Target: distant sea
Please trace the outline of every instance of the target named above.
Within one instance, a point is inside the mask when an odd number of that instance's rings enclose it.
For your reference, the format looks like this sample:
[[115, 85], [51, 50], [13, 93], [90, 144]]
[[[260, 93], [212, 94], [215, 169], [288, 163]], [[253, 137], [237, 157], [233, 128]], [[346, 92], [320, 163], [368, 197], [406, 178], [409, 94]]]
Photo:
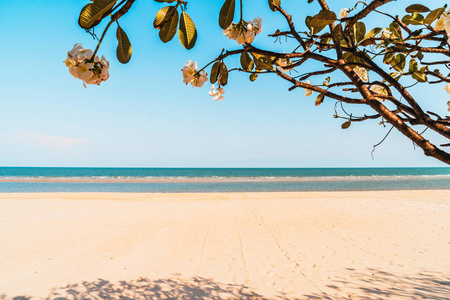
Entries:
[[21, 192], [136, 192], [147, 193], [156, 192], [160, 193], [169, 192], [259, 192], [292, 191], [359, 191], [382, 190], [415, 190], [450, 189], [450, 168], [72, 168], [0, 167], [0, 192], [4, 193]]

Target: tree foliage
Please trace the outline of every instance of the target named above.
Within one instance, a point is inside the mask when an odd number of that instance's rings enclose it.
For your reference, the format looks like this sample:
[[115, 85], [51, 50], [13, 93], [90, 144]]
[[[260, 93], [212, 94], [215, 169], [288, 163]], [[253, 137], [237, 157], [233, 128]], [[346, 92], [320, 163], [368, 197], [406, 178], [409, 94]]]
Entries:
[[[268, 37], [275, 39], [287, 38], [297, 44], [294, 49], [287, 49], [282, 53], [252, 46], [252, 41], [261, 31], [261, 19], [246, 21], [242, 19], [242, 10], [247, 1], [224, 0], [218, 18], [218, 25], [229, 38], [237, 41], [239, 48], [234, 50], [223, 50], [217, 57], [200, 69], [196, 63], [188, 62], [183, 70], [184, 82], [200, 88], [207, 79], [204, 70], [210, 68], [209, 80], [213, 85], [210, 95], [216, 100], [223, 99], [224, 89], [232, 72], [248, 72], [250, 81], [257, 80], [258, 76], [273, 75], [292, 84], [289, 90], [305, 89], [308, 96], [317, 93], [316, 106], [331, 100], [336, 102], [334, 117], [345, 119], [341, 129], [349, 128], [354, 123], [370, 120], [378, 120], [379, 125], [390, 126], [400, 132], [423, 150], [426, 154], [450, 165], [450, 154], [445, 149], [450, 143], [437, 144], [429, 140], [427, 129], [438, 134], [438, 140], [450, 141], [450, 118], [425, 109], [427, 99], [418, 99], [411, 91], [411, 86], [447, 84], [446, 89], [450, 92], [450, 74], [444, 74], [450, 67], [450, 14], [446, 10], [446, 5], [439, 7], [428, 7], [423, 4], [405, 5], [403, 15], [395, 15], [383, 8], [392, 0], [355, 1], [355, 7], [342, 8], [340, 12], [330, 11], [326, 0], [303, 0], [305, 5], [314, 5], [317, 14], [304, 17], [304, 24], [294, 24], [291, 12], [285, 11], [281, 0], [268, 0], [266, 8], [284, 17], [285, 23]], [[117, 22], [117, 58], [122, 63], [127, 63], [131, 58], [131, 43], [117, 21], [128, 12], [136, 0], [93, 0], [81, 9], [78, 25], [89, 31], [105, 19], [109, 21], [92, 56], [84, 59], [86, 64], [96, 61], [95, 55], [110, 25]], [[178, 33], [181, 45], [187, 49], [194, 48], [197, 37], [197, 31], [193, 19], [186, 12], [187, 2], [183, 0], [153, 0], [164, 5], [156, 14], [153, 24], [162, 42], [167, 43]], [[366, 17], [377, 14], [384, 22], [383, 27], [367, 28]], [[352, 105], [362, 105], [372, 110], [370, 114], [358, 116], [348, 113]], [[239, 56], [240, 65], [227, 67], [228, 57]], [[302, 74], [301, 68], [313, 61], [316, 70]], [[79, 63], [65, 62], [70, 67], [79, 67]], [[435, 99], [445, 106], [450, 104], [442, 99]], [[239, 20], [235, 15], [236, 11], [240, 12]]]

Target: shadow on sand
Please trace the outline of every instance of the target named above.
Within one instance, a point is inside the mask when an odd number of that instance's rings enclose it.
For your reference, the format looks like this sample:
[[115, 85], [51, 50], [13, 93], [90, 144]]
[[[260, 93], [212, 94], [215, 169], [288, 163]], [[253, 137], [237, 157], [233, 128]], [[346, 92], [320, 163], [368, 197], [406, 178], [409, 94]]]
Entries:
[[[281, 293], [274, 297], [269, 297], [259, 294], [245, 285], [217, 283], [209, 279], [198, 277], [187, 279], [174, 278], [153, 280], [142, 278], [136, 280], [113, 282], [101, 279], [95, 281], [72, 284], [62, 288], [54, 288], [45, 299], [50, 300], [56, 300], [119, 299], [123, 300], [140, 299], [254, 299], [266, 300], [273, 299], [281, 300], [320, 299], [349, 299], [353, 300], [386, 299], [408, 300], [413, 299], [423, 299], [446, 300], [450, 299], [450, 279], [448, 274], [425, 272], [409, 275], [399, 276], [377, 269], [369, 268], [362, 272], [347, 267], [345, 277], [336, 276], [333, 280], [328, 281], [322, 288], [323, 292], [294, 297]], [[28, 296], [21, 296], [10, 298], [5, 295], [0, 295], [0, 300], [7, 299], [21, 300], [36, 299]]]

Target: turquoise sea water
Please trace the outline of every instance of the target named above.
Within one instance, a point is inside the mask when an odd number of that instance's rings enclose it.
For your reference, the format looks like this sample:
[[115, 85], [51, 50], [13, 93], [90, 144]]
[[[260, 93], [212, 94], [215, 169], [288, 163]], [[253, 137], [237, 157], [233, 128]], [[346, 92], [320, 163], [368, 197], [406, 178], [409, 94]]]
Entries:
[[450, 189], [450, 168], [33, 168], [0, 167], [0, 192], [253, 192], [276, 191], [334, 191], [375, 190]]

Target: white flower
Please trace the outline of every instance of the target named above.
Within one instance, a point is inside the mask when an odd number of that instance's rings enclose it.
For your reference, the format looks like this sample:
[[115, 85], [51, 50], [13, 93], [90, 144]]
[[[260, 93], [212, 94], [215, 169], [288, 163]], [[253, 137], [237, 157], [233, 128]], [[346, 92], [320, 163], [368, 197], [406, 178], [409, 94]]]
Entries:
[[82, 44], [78, 43], [74, 44], [74, 45], [73, 49], [68, 52], [68, 57], [73, 59], [74, 57], [75, 59], [76, 54], [83, 49]]
[[222, 96], [225, 92], [223, 88], [221, 86], [217, 91], [214, 85], [212, 85], [211, 89], [212, 90], [208, 92], [211, 97], [212, 97], [214, 101], [220, 101], [224, 99], [226, 97]]
[[[313, 94], [313, 90], [312, 90], [305, 88], [303, 89], [307, 92], [306, 93], [305, 95], [307, 96], [311, 96]], [[312, 83], [308, 80], [307, 80], [303, 83], [311, 85], [310, 84]]]
[[87, 63], [83, 62], [79, 64], [77, 71], [77, 77], [82, 80], [85, 81], [90, 78], [91, 78], [93, 74], [92, 69], [94, 68], [92, 64], [91, 63]]
[[102, 56], [100, 60], [100, 62], [103, 68], [109, 69], [109, 63], [103, 55]]
[[349, 9], [347, 8], [342, 8], [339, 15], [340, 19], [347, 18], [348, 18], [349, 13]]
[[256, 35], [262, 32], [262, 19], [259, 17], [258, 17], [253, 20], [253, 31], [255, 32], [255, 36]]
[[385, 39], [389, 39], [391, 38], [392, 32], [390, 31], [386, 28], [382, 31], [381, 36], [381, 37]]
[[253, 22], [249, 21], [242, 21], [236, 24], [232, 22], [229, 27], [223, 30], [223, 34], [224, 34], [230, 39], [236, 40], [240, 46], [245, 43], [249, 44], [252, 43], [256, 35], [262, 32], [262, 19], [258, 17], [253, 20]]
[[436, 30], [440, 31], [445, 29], [445, 25], [446, 21], [448, 21], [450, 17], [450, 13], [447, 11], [448, 12], [444, 12], [437, 21], [435, 27]]
[[99, 85], [102, 81], [106, 81], [109, 77], [108, 68], [109, 70], [109, 63], [103, 55], [101, 59], [96, 55], [92, 60], [93, 51], [89, 49], [84, 49], [81, 44], [75, 44], [72, 50], [68, 52], [66, 60], [64, 62], [69, 69], [70, 74], [76, 78], [83, 80], [83, 84], [86, 88], [86, 84], [94, 84]]
[[194, 87], [202, 87], [204, 83], [208, 80], [207, 76], [207, 72], [206, 74], [205, 71], [202, 70], [200, 73], [195, 76], [194, 77], [192, 81], [191, 80], [191, 85]]
[[354, 68], [354, 72], [359, 76], [362, 81], [367, 82], [369, 79], [367, 70], [365, 68], [357, 66], [357, 67]]
[[192, 81], [197, 70], [198, 70], [197, 63], [198, 62], [193, 62], [192, 64], [190, 59], [185, 65], [183, 69], [181, 69], [183, 77], [183, 81], [186, 85]]
[[449, 95], [450, 93], [450, 84], [447, 84], [445, 88], [445, 89]]
[[183, 69], [181, 69], [183, 77], [183, 81], [186, 85], [191, 82], [192, 87], [202, 87], [203, 85], [207, 80], [207, 73], [205, 73], [205, 71], [198, 72], [199, 68], [198, 70], [197, 62], [193, 62], [193, 64], [190, 59], [185, 65]]
[[[388, 96], [388, 94], [387, 90], [383, 87], [379, 85], [372, 85], [370, 89], [373, 92], [380, 95]], [[386, 99], [379, 97], [375, 96], [375, 100], [376, 99], [380, 101], [385, 101]]]
[[284, 67], [287, 67], [291, 65], [289, 58], [278, 58], [276, 62], [277, 67], [280, 71], [285, 72], [289, 71], [288, 67], [287, 69]]

